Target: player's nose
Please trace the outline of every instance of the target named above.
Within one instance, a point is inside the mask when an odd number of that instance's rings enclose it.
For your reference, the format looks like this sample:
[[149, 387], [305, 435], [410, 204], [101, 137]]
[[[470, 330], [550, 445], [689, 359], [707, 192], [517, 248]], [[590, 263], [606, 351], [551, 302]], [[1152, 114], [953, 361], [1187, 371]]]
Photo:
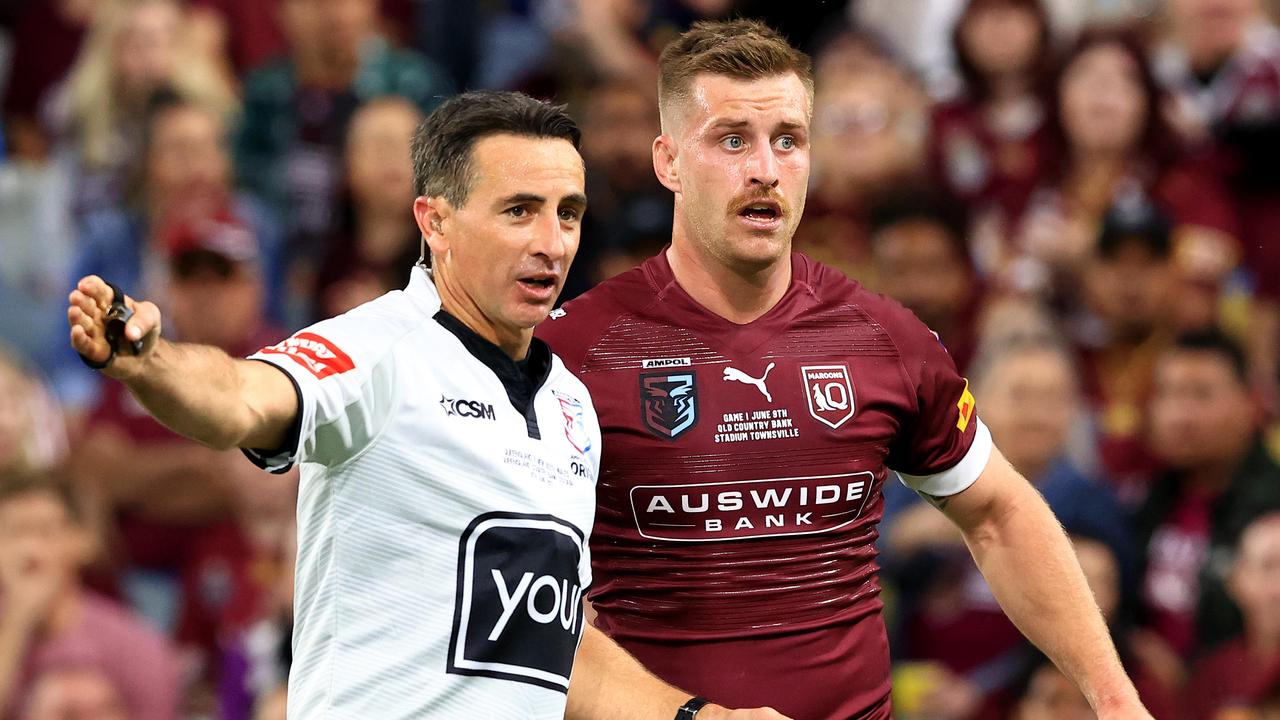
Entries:
[[766, 143], [762, 146], [757, 144], [751, 151], [747, 159], [748, 167], [748, 180], [750, 185], [754, 186], [777, 187], [779, 180], [779, 172], [777, 160], [774, 154], [772, 145]]

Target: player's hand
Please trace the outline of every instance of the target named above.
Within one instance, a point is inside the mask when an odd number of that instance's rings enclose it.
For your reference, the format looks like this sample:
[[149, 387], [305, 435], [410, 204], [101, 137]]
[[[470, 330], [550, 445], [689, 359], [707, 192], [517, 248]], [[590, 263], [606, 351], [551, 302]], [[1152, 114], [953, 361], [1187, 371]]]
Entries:
[[790, 718], [770, 708], [729, 709], [713, 704], [709, 704], [701, 709], [697, 714], [699, 720], [791, 720]]
[[[69, 296], [68, 318], [71, 344], [76, 351], [92, 362], [104, 362], [110, 357], [111, 351], [106, 338], [105, 316], [111, 305], [113, 294], [107, 283], [98, 276], [90, 275], [81, 279]], [[126, 326], [124, 336], [117, 345], [115, 359], [102, 372], [121, 379], [138, 370], [141, 364], [153, 350], [160, 334], [161, 320], [159, 309], [152, 302], [136, 301], [125, 295], [125, 305], [134, 311]], [[135, 356], [127, 345], [142, 340], [142, 351]]]

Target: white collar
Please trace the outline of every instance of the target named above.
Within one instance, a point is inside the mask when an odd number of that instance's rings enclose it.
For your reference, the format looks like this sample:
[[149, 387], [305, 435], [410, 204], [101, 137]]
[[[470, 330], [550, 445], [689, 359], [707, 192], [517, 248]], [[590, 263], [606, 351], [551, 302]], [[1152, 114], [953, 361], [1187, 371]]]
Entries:
[[441, 302], [439, 294], [433, 280], [431, 269], [421, 264], [415, 264], [412, 269], [409, 282], [404, 291], [423, 311], [429, 317], [433, 317], [440, 308]]

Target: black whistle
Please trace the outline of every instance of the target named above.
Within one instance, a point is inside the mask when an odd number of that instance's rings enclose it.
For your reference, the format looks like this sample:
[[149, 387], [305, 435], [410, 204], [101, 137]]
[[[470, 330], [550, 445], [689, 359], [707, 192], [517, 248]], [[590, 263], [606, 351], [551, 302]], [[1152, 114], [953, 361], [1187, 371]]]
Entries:
[[[85, 355], [80, 355], [82, 362], [91, 369], [101, 370], [109, 366], [114, 359], [119, 347], [127, 348], [134, 355], [141, 353], [143, 346], [143, 340], [127, 341], [125, 333], [127, 323], [134, 313], [125, 303], [125, 296], [118, 286], [107, 283], [113, 294], [112, 301], [104, 317], [104, 333], [110, 352], [106, 360], [99, 362], [90, 361]], [[121, 345], [122, 339], [126, 342]]]
[[[108, 284], [113, 292], [112, 302], [105, 316], [105, 338], [113, 350], [120, 346], [120, 341], [126, 338], [125, 333], [126, 325], [135, 312], [125, 305], [123, 292], [113, 284]], [[132, 350], [132, 354], [140, 354], [144, 345], [142, 340], [136, 341], [126, 341], [125, 346]]]

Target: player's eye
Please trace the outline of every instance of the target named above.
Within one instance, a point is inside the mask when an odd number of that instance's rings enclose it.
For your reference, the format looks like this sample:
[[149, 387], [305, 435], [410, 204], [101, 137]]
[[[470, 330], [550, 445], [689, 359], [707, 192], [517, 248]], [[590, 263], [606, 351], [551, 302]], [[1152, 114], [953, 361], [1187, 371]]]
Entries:
[[775, 143], [779, 149], [786, 150], [791, 150], [795, 148], [796, 144], [796, 138], [786, 135], [778, 138]]
[[726, 149], [731, 150], [738, 150], [745, 147], [745, 141], [741, 136], [733, 135], [728, 135], [720, 141], [720, 145]]
[[507, 209], [505, 212], [513, 218], [522, 218], [528, 215], [528, 209], [522, 205], [518, 205]]
[[581, 212], [574, 208], [562, 208], [559, 212], [560, 219], [565, 222], [576, 222], [581, 216]]

